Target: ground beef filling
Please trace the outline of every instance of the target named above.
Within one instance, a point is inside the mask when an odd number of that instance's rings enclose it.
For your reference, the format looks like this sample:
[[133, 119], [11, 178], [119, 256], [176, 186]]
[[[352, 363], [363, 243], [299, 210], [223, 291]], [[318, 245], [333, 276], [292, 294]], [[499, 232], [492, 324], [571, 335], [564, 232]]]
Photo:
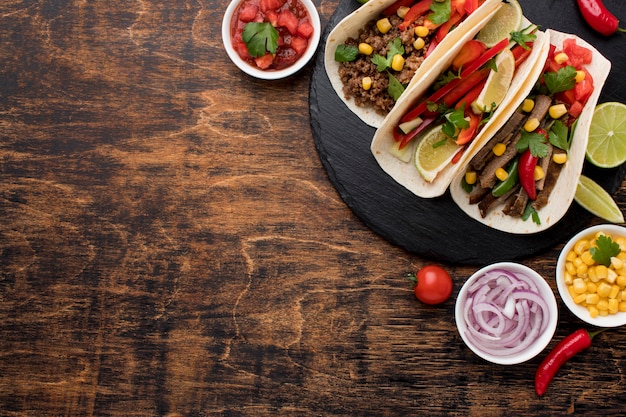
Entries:
[[[348, 38], [344, 44], [358, 47], [359, 43], [366, 43], [372, 46], [374, 52], [369, 56], [359, 54], [355, 61], [340, 63], [339, 74], [344, 86], [343, 91], [346, 98], [354, 98], [355, 103], [360, 106], [374, 108], [380, 115], [387, 115], [396, 102], [387, 91], [389, 84], [388, 71], [402, 84], [406, 86], [424, 60], [423, 55], [428, 46], [430, 35], [425, 39], [427, 45], [418, 51], [412, 46], [416, 38], [414, 27], [423, 24], [423, 17], [403, 31], [399, 30], [398, 26], [403, 20], [396, 15], [388, 17], [393, 27], [385, 34], [380, 33], [376, 27], [376, 20], [371, 21], [360, 31], [357, 39]], [[400, 38], [404, 47], [405, 66], [399, 73], [390, 68], [382, 72], [377, 72], [376, 65], [371, 62], [371, 57], [375, 54], [387, 57], [388, 45], [396, 38]], [[368, 76], [372, 78], [372, 87], [368, 90], [364, 90], [362, 86], [362, 79]]]

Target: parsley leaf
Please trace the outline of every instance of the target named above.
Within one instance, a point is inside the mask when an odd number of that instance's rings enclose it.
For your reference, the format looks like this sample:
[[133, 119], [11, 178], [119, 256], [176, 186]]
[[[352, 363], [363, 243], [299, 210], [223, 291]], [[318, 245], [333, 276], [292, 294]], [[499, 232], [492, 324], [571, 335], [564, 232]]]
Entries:
[[376, 54], [372, 57], [372, 61], [377, 67], [377, 71], [381, 72], [385, 70], [390, 67], [394, 56], [398, 54], [403, 55], [405, 51], [404, 47], [400, 38], [396, 38], [388, 43], [388, 51], [386, 57]]
[[620, 252], [620, 248], [619, 244], [615, 242], [609, 237], [605, 235], [600, 235], [595, 242], [596, 246], [590, 247], [590, 253], [593, 259], [599, 264], [605, 265], [607, 267], [611, 265], [611, 257], [617, 256]]
[[336, 49], [334, 58], [336, 62], [350, 62], [355, 60], [358, 54], [358, 47], [353, 45], [339, 44]]
[[274, 54], [278, 46], [278, 41], [279, 35], [277, 30], [268, 22], [250, 22], [245, 25], [242, 34], [242, 38], [246, 44], [249, 54], [254, 57], [260, 57], [268, 53]]
[[531, 48], [526, 44], [532, 42], [536, 39], [536, 34], [532, 33], [525, 33], [529, 27], [527, 27], [519, 31], [515, 31], [510, 33], [511, 41], [513, 41], [520, 45], [524, 49], [528, 50]]
[[400, 96], [404, 92], [405, 88], [392, 74], [388, 74], [389, 78], [389, 85], [387, 91], [393, 99], [397, 101]]
[[563, 150], [567, 151], [570, 145], [569, 138], [569, 133], [568, 129], [560, 120], [556, 120], [548, 133], [549, 135], [549, 140], [552, 145]]
[[451, 11], [451, 0], [445, 0], [440, 2], [436, 1], [432, 2], [430, 9], [433, 13], [429, 14], [428, 20], [435, 24], [442, 24], [446, 22], [450, 19]]
[[455, 138], [458, 134], [458, 130], [469, 127], [469, 122], [465, 119], [464, 112], [464, 106], [460, 106], [462, 107], [458, 109], [451, 109], [447, 111], [444, 115], [444, 124], [442, 128], [443, 133], [452, 138]]
[[541, 158], [547, 156], [549, 149], [546, 143], [546, 139], [544, 135], [540, 133], [532, 132], [528, 132], [522, 129], [522, 134], [520, 140], [516, 143], [516, 148], [520, 153], [524, 151], [529, 148], [532, 155]]
[[576, 69], [572, 66], [567, 66], [558, 70], [558, 72], [554, 72], [552, 71], [544, 73], [544, 78], [545, 84], [548, 90], [548, 95], [553, 95], [557, 93], [566, 91], [574, 88], [575, 84]]

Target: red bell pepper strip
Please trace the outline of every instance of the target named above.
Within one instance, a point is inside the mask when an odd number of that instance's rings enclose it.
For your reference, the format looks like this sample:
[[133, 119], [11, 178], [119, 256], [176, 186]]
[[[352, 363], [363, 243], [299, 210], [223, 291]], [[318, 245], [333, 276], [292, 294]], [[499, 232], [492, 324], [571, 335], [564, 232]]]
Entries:
[[520, 156], [518, 168], [518, 173], [521, 185], [528, 195], [531, 200], [535, 200], [537, 195], [535, 186], [534, 171], [539, 158], [531, 153], [530, 149], [526, 149]]
[[486, 81], [490, 71], [490, 68], [483, 68], [471, 74], [458, 83], [456, 87], [445, 96], [442, 101], [445, 104], [449, 107], [455, 106], [463, 96], [474, 88], [483, 81]]
[[421, 0], [416, 3], [410, 8], [405, 16], [403, 22], [397, 27], [401, 30], [405, 30], [414, 22], [420, 17], [430, 10], [431, 5], [433, 0]]
[[463, 155], [467, 148], [467, 146], [462, 146], [456, 153], [453, 157], [451, 161], [452, 164], [455, 164], [459, 162], [461, 158], [462, 154]]
[[465, 3], [465, 9], [468, 15], [474, 12], [478, 7], [478, 0], [466, 0]]
[[467, 108], [476, 100], [482, 91], [486, 83], [486, 77], [480, 81], [459, 100], [455, 105], [455, 109], [460, 109], [463, 104]]
[[[399, 149], [403, 149], [413, 139], [418, 135], [424, 131], [430, 124], [436, 120], [436, 118], [428, 118], [423, 120], [421, 124], [416, 128], [407, 134], [406, 135], [400, 136], [400, 140]], [[400, 129], [396, 127], [394, 134], [394, 140], [397, 134]]]
[[474, 138], [481, 120], [481, 116], [476, 114], [470, 109], [464, 113], [470, 118], [469, 127], [461, 129], [459, 133], [455, 142], [458, 145], [463, 145], [468, 143]]
[[463, 16], [458, 13], [453, 13], [447, 22], [443, 23], [437, 30], [436, 35], [435, 33], [435, 38], [440, 42], [447, 36], [450, 31], [456, 24], [460, 22]]
[[425, 100], [421, 102], [414, 108], [402, 117], [401, 122], [404, 122], [412, 120], [421, 115], [427, 108], [427, 104], [430, 102], [437, 102], [443, 98], [458, 86], [462, 79], [467, 77], [478, 69], [496, 55], [508, 46], [509, 42], [508, 38], [504, 38], [473, 62], [468, 64], [466, 68], [462, 70], [460, 77], [454, 79], [442, 87]]
[[589, 332], [584, 329], [579, 329], [559, 342], [549, 354], [544, 359], [537, 369], [535, 376], [535, 391], [540, 397], [545, 393], [549, 384], [560, 368], [564, 363], [579, 352], [588, 348], [591, 344], [594, 337], [603, 330], [593, 332]]
[[394, 3], [383, 10], [383, 15], [386, 16], [390, 16], [396, 13], [399, 8], [402, 7], [407, 7], [411, 6], [412, 3], [413, 5], [414, 0], [399, 0]]

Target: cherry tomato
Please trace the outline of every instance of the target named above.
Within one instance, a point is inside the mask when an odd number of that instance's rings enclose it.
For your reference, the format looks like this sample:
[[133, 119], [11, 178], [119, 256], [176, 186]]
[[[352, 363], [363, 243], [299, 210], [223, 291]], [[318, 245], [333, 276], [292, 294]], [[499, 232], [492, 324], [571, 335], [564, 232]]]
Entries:
[[414, 293], [418, 300], [424, 303], [433, 305], [442, 303], [449, 299], [453, 288], [453, 283], [451, 277], [445, 270], [438, 266], [433, 265], [429, 265], [420, 269], [416, 276], [412, 276], [411, 279], [416, 282], [414, 289]]

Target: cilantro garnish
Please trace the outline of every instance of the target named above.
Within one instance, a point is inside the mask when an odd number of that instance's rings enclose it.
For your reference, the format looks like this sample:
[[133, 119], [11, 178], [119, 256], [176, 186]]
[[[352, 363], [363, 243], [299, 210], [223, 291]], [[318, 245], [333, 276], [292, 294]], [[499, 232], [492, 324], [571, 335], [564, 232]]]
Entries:
[[430, 9], [432, 12], [428, 18], [432, 23], [437, 24], [442, 24], [446, 22], [450, 19], [451, 11], [451, 0], [446, 0], [441, 2], [437, 1], [432, 2]]
[[575, 85], [576, 69], [572, 66], [567, 66], [560, 69], [556, 72], [551, 71], [544, 73], [544, 81], [548, 91], [548, 95], [553, 95], [560, 92], [571, 90]]
[[334, 59], [338, 62], [350, 62], [355, 60], [358, 55], [358, 47], [353, 45], [339, 44], [336, 49]]
[[620, 248], [619, 244], [615, 242], [609, 237], [605, 235], [600, 235], [595, 242], [596, 246], [592, 246], [590, 249], [590, 253], [592, 256], [593, 260], [600, 264], [604, 265], [608, 267], [611, 263], [611, 257], [617, 256], [620, 252]]
[[249, 54], [254, 57], [260, 57], [268, 53], [274, 54], [278, 46], [278, 41], [279, 35], [277, 30], [268, 22], [253, 22], [245, 24], [242, 34], [242, 38], [246, 44]]
[[515, 146], [519, 153], [523, 152], [527, 149], [530, 149], [531, 154], [536, 157], [542, 158], [548, 155], [549, 148], [547, 144], [545, 136], [541, 133], [533, 132], [528, 132], [522, 129], [522, 134], [520, 139]]
[[389, 73], [388, 75], [389, 79], [389, 85], [387, 91], [392, 98], [397, 101], [400, 96], [404, 92], [405, 88], [397, 79], [396, 77]]
[[444, 124], [442, 127], [442, 132], [451, 138], [455, 138], [458, 134], [458, 130], [469, 127], [469, 122], [465, 119], [464, 112], [464, 106], [462, 106], [458, 109], [451, 109], [447, 111], [444, 115]]
[[532, 42], [536, 39], [536, 34], [531, 32], [532, 33], [525, 33], [530, 26], [525, 28], [520, 31], [510, 32], [511, 40], [520, 45], [523, 49], [527, 50], [531, 48], [526, 44]]
[[568, 151], [570, 146], [570, 141], [568, 128], [559, 120], [556, 120], [553, 124], [549, 132], [549, 140], [552, 145], [558, 148], [563, 150]]
[[372, 61], [377, 67], [377, 71], [381, 72], [385, 70], [390, 67], [394, 56], [397, 54], [403, 55], [405, 51], [402, 42], [400, 38], [396, 38], [388, 43], [388, 51], [386, 57], [376, 54], [372, 56]]

